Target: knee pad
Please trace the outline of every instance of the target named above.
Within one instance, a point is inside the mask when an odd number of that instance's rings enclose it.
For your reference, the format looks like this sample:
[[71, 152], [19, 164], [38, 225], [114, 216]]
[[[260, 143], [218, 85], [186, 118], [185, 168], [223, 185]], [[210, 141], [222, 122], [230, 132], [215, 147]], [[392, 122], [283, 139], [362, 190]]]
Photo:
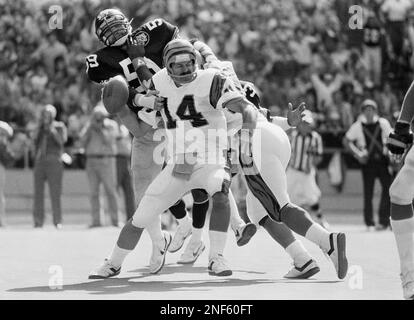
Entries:
[[209, 199], [208, 193], [203, 189], [193, 189], [191, 192], [193, 197], [194, 203], [195, 204], [201, 204], [207, 202]]

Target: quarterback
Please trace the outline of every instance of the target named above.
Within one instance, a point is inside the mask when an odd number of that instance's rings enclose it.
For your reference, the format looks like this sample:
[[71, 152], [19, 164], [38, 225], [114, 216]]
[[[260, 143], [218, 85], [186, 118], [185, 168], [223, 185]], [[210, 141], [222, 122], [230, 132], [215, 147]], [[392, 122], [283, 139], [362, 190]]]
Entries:
[[[95, 23], [97, 37], [106, 46], [86, 58], [87, 72], [89, 79], [98, 83], [103, 83], [120, 74], [127, 80], [130, 87], [134, 93], [138, 92], [145, 93], [146, 88], [143, 84], [156, 72], [162, 67], [162, 52], [166, 44], [178, 35], [178, 28], [161, 19], [156, 19], [136, 28], [133, 20], [131, 24], [123, 13], [115, 9], [102, 10], [97, 16]], [[142, 120], [142, 116], [146, 116], [137, 105], [129, 101], [128, 105], [122, 107], [117, 113], [134, 137], [132, 155], [132, 170], [134, 185], [135, 200], [137, 204], [141, 201], [144, 193], [148, 186], [162, 169], [162, 163], [157, 163], [152, 159], [154, 151], [160, 142], [154, 140], [154, 130]], [[183, 200], [178, 202], [169, 209], [179, 223], [179, 227], [175, 237], [172, 241], [170, 251], [177, 251], [182, 245], [184, 240], [191, 232], [191, 224], [188, 219]], [[141, 236], [143, 230], [133, 226], [131, 221], [128, 221], [123, 228], [114, 250], [121, 256], [126, 252], [133, 249]], [[205, 193], [200, 190], [193, 190], [192, 193], [194, 198], [193, 213], [196, 217], [205, 215], [209, 205], [205, 200]], [[150, 73], [138, 74], [135, 70], [135, 62], [138, 55], [145, 64], [146, 69]], [[106, 278], [107, 274], [98, 274], [92, 273], [89, 278]], [[116, 261], [118, 255], [113, 253], [112, 258]], [[113, 276], [114, 272], [110, 271], [108, 275]], [[154, 267], [155, 271], [159, 267]]]
[[[194, 189], [201, 189], [206, 191], [213, 201], [210, 223], [210, 249], [208, 269], [210, 274], [221, 276], [232, 274], [223, 256], [230, 216], [228, 196], [230, 177], [227, 166], [227, 139], [226, 120], [223, 112], [224, 108], [243, 113], [246, 128], [254, 129], [253, 107], [244, 98], [240, 91], [236, 90], [231, 79], [224, 77], [217, 69], [198, 70], [196, 66], [196, 53], [192, 44], [187, 40], [176, 39], [168, 43], [164, 50], [163, 57], [165, 68], [155, 74], [151, 80], [151, 89], [157, 91], [163, 100], [162, 118], [168, 137], [168, 160], [166, 166], [150, 185], [140, 203], [132, 221], [133, 226], [149, 229], [154, 245], [158, 249], [159, 255], [153, 255], [153, 259], [159, 261], [165, 259], [165, 252], [169, 246], [168, 236], [160, 229], [159, 214], [165, 210], [186, 193]], [[211, 139], [211, 132], [215, 138]], [[157, 262], [153, 265], [161, 265]]]

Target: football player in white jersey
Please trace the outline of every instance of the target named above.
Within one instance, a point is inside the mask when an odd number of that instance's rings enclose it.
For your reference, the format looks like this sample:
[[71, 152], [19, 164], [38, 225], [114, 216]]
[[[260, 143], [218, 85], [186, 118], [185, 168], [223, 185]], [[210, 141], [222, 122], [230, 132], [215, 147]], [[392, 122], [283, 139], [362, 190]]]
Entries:
[[[291, 152], [289, 140], [285, 132], [279, 127], [269, 123], [263, 115], [258, 112], [256, 129], [251, 137], [245, 134], [235, 141], [240, 140], [240, 150], [247, 148], [252, 151], [246, 156], [246, 152], [239, 152], [239, 159], [248, 187], [249, 192], [247, 196], [247, 209], [251, 214], [250, 219], [255, 222], [263, 221], [266, 216], [277, 222], [283, 222], [292, 230], [307, 238], [319, 246], [331, 259], [335, 267], [338, 278], [342, 279], [347, 275], [348, 264], [346, 256], [346, 246], [345, 233], [330, 233], [311, 220], [309, 214], [303, 209], [291, 203], [287, 193], [286, 176], [286, 170], [290, 157]], [[216, 65], [221, 63], [211, 56], [208, 64]], [[234, 114], [234, 121], [241, 123], [240, 115]], [[233, 70], [231, 70], [232, 78], [237, 78]], [[273, 121], [280, 121], [278, 118]], [[235, 84], [239, 80], [235, 79]]]
[[403, 292], [404, 299], [414, 300], [414, 219], [412, 203], [414, 196], [414, 148], [412, 148], [413, 136], [411, 129], [412, 122], [414, 115], [414, 81], [405, 95], [399, 117], [393, 132], [390, 133], [387, 145], [389, 150], [397, 162], [401, 162], [405, 154], [404, 164], [392, 184], [389, 191], [391, 203], [391, 226], [395, 237], [400, 260], [400, 274], [402, 282]]
[[[242, 112], [245, 120], [244, 128], [254, 130], [255, 110], [234, 87], [231, 79], [225, 77], [216, 70], [197, 70], [194, 47], [188, 41], [176, 39], [170, 42], [165, 48], [163, 57], [166, 68], [156, 73], [152, 78], [153, 89], [158, 90], [165, 104], [161, 112], [168, 138], [168, 154], [170, 158], [166, 166], [148, 188], [132, 220], [134, 226], [148, 229], [155, 248], [151, 265], [161, 265], [158, 260], [164, 260], [171, 238], [160, 227], [159, 215], [186, 193], [194, 189], [204, 189], [214, 199], [210, 222], [210, 250], [208, 270], [210, 274], [222, 276], [232, 274], [231, 270], [227, 267], [223, 255], [230, 214], [229, 210], [228, 193], [230, 178], [226, 165], [227, 138], [226, 121], [222, 109], [227, 108], [235, 112]], [[121, 261], [113, 268], [120, 268]], [[159, 270], [152, 270], [153, 274]], [[190, 137], [192, 141], [186, 141]]]

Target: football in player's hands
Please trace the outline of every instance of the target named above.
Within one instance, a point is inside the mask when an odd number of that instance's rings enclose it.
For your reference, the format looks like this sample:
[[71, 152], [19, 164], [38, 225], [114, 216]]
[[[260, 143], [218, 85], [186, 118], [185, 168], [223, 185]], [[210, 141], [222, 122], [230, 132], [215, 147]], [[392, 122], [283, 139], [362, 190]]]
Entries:
[[118, 113], [127, 102], [130, 94], [127, 82], [125, 78], [119, 75], [112, 78], [106, 83], [103, 89], [102, 96], [103, 104], [106, 109], [110, 114], [114, 114]]

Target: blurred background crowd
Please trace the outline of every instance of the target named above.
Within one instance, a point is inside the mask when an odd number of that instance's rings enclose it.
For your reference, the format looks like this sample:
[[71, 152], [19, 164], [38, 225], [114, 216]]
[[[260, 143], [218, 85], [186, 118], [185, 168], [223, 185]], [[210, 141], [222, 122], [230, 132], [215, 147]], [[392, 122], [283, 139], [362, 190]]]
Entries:
[[[295, 104], [304, 100], [315, 116], [318, 131], [322, 134], [326, 153], [342, 148], [342, 136], [359, 115], [361, 102], [369, 97], [378, 103], [378, 113], [393, 123], [398, 112], [403, 96], [411, 81], [414, 68], [414, 16], [410, 0], [295, 0], [291, 1], [275, 0], [201, 0], [197, 1], [183, 0], [126, 1], [96, 0], [58, 1], [63, 10], [63, 29], [49, 30], [49, 20], [53, 13], [48, 11], [56, 1], [0, 0], [0, 106], [0, 119], [11, 124], [15, 132], [13, 140], [14, 148], [21, 151], [17, 156], [16, 167], [31, 165], [30, 136], [36, 125], [41, 106], [52, 104], [57, 108], [57, 119], [67, 125], [68, 137], [65, 147], [66, 152], [75, 159], [69, 167], [83, 166], [76, 156], [80, 154], [79, 133], [100, 97], [100, 88], [88, 81], [85, 74], [85, 57], [100, 46], [94, 32], [94, 17], [101, 9], [116, 6], [132, 18], [145, 22], [158, 16], [179, 26], [181, 37], [192, 38], [196, 37], [206, 42], [220, 58], [232, 61], [240, 78], [254, 82], [261, 92], [262, 104], [275, 115], [284, 115], [289, 101]], [[363, 8], [363, 29], [351, 28], [349, 7], [356, 4]]]

